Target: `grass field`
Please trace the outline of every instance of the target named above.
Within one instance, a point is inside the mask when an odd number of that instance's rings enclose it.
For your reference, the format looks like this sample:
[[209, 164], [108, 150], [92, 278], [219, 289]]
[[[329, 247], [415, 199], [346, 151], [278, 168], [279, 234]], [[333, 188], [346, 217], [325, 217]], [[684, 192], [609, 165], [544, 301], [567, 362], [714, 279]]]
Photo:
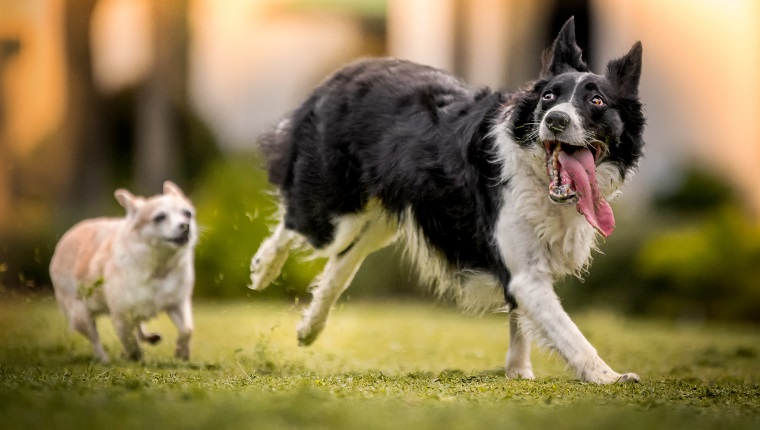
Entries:
[[[726, 428], [760, 428], [760, 331], [757, 327], [718, 325], [687, 326], [657, 321], [624, 319], [603, 311], [572, 315], [582, 330], [615, 370], [638, 372], [643, 383], [602, 387], [576, 381], [557, 356], [541, 351], [533, 351], [537, 381], [507, 381], [501, 370], [508, 339], [505, 315], [470, 318], [445, 307], [432, 304], [346, 302], [336, 309], [322, 337], [311, 348], [298, 348], [294, 331], [300, 312], [297, 306], [279, 302], [196, 303], [193, 355], [189, 363], [172, 359], [175, 332], [164, 315], [149, 325], [164, 335], [164, 341], [156, 347], [145, 347], [145, 362], [131, 363], [118, 359], [108, 366], [93, 362], [87, 340], [68, 330], [52, 297], [12, 298], [0, 296], [0, 429], [71, 428], [136, 428], [391, 429], [578, 428]], [[99, 325], [108, 353], [118, 357], [119, 346], [108, 321], [101, 318]]]

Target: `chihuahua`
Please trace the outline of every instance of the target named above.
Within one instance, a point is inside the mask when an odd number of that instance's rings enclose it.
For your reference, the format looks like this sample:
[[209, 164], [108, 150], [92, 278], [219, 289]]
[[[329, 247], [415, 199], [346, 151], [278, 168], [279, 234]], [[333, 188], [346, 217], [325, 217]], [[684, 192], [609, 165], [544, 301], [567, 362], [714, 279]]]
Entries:
[[123, 346], [126, 358], [137, 361], [143, 357], [138, 340], [152, 344], [160, 342], [160, 334], [146, 332], [144, 322], [165, 310], [178, 331], [175, 357], [187, 360], [190, 354], [190, 340], [193, 329], [191, 298], [194, 284], [194, 248], [197, 242], [197, 230], [193, 205], [177, 185], [167, 180], [163, 186], [163, 194], [147, 198], [135, 196], [125, 189], [115, 190], [115, 198], [128, 212], [124, 218], [99, 218], [82, 221], [65, 233], [57, 245], [49, 267], [57, 301], [72, 329], [78, 331], [90, 340], [97, 359], [108, 364], [109, 358], [103, 349], [96, 326], [95, 318], [102, 314], [109, 314], [118, 337]]

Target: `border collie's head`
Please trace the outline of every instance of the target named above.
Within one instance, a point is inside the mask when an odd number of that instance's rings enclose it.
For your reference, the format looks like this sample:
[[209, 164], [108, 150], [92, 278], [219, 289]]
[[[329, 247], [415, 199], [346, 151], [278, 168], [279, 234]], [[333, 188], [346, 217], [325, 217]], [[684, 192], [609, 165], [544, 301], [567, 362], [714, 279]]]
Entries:
[[599, 75], [590, 72], [575, 39], [574, 21], [572, 17], [565, 24], [551, 47], [544, 53], [542, 76], [528, 91], [518, 96], [512, 118], [511, 131], [515, 140], [521, 148], [534, 155], [530, 160], [537, 160], [534, 169], [547, 188], [548, 196], [557, 204], [574, 203], [591, 225], [606, 237], [614, 227], [614, 219], [607, 201], [635, 169], [644, 144], [642, 137], [645, 121], [641, 104], [638, 99], [638, 89], [642, 60], [642, 45], [638, 41], [625, 56], [608, 62], [606, 73]]

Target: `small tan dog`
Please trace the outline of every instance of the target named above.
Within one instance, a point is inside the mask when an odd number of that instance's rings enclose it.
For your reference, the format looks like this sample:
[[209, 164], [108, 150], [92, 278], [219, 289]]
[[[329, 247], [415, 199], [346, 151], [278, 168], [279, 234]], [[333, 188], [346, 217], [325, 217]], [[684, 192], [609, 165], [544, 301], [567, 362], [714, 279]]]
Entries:
[[194, 282], [194, 248], [197, 241], [197, 231], [192, 203], [174, 183], [165, 181], [162, 194], [148, 198], [138, 197], [123, 189], [116, 190], [114, 195], [127, 212], [125, 218], [99, 218], [82, 221], [65, 233], [57, 245], [50, 266], [50, 273], [58, 303], [73, 329], [81, 333], [91, 341], [96, 357], [106, 364], [109, 360], [98, 336], [95, 319], [99, 314], [110, 314], [115, 330], [124, 348], [126, 357], [137, 361], [143, 356], [137, 339], [154, 344], [160, 341], [161, 335], [146, 333], [142, 322], [165, 310], [178, 330], [176, 357], [187, 360], [190, 354], [190, 339], [193, 329], [191, 299]]

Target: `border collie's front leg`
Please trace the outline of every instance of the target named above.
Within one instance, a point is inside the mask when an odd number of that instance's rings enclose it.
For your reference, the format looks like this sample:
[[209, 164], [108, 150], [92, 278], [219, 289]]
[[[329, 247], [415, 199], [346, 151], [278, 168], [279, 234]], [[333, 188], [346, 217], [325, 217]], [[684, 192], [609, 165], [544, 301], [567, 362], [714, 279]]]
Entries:
[[509, 291], [515, 298], [522, 315], [531, 326], [532, 331], [549, 346], [560, 354], [574, 370], [578, 378], [582, 380], [602, 384], [632, 381], [639, 382], [639, 376], [633, 373], [619, 374], [613, 371], [598, 355], [596, 350], [586, 339], [561, 306], [560, 302], [554, 291], [551, 276], [546, 274], [528, 272], [516, 274], [509, 286]]

